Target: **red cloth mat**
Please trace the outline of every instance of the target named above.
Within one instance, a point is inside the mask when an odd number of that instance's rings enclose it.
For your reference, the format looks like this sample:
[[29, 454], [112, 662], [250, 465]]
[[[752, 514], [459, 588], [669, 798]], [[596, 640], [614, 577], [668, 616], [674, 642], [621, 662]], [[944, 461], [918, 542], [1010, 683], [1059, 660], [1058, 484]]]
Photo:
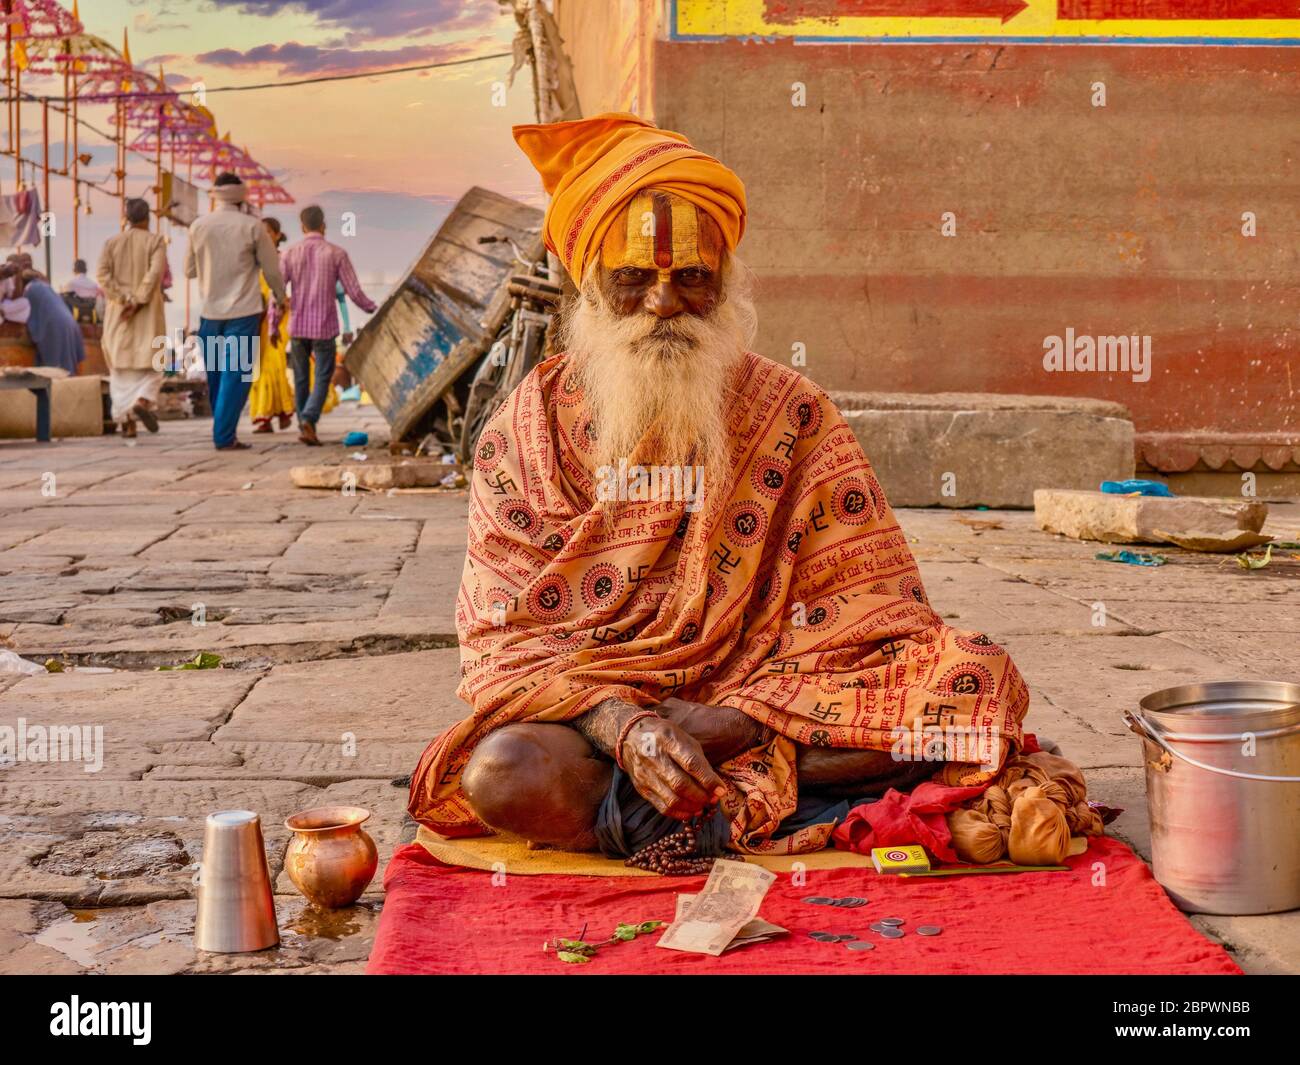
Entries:
[[[385, 873], [386, 899], [367, 971], [373, 974], [756, 974], [760, 973], [1021, 974], [1237, 974], [1241, 971], [1222, 948], [1203, 937], [1169, 901], [1144, 864], [1129, 848], [1111, 838], [1096, 838], [1087, 853], [1068, 860], [1069, 872], [902, 879], [851, 869], [810, 872], [802, 887], [792, 884], [792, 874], [780, 874], [764, 900], [760, 916], [790, 930], [789, 937], [736, 950], [715, 958], [657, 948], [659, 932], [603, 949], [589, 965], [570, 965], [541, 950], [548, 937], [576, 937], [586, 923], [589, 942], [609, 937], [617, 923], [673, 918], [676, 893], [698, 891], [706, 878], [618, 878], [557, 875], [507, 876], [504, 885], [493, 886], [491, 873], [447, 866], [415, 843], [398, 848]], [[877, 944], [873, 951], [856, 952], [808, 938], [810, 932], [854, 933]], [[869, 905], [854, 909], [817, 906], [800, 901], [812, 895], [868, 897]], [[867, 928], [882, 917], [904, 917], [907, 936], [887, 941]], [[924, 923], [942, 926], [941, 936], [920, 937], [913, 930]]]

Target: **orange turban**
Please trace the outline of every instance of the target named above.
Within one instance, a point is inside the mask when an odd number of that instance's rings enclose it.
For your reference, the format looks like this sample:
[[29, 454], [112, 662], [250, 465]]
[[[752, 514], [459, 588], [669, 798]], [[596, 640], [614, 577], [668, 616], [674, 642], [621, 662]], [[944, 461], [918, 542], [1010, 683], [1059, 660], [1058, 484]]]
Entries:
[[698, 206], [717, 221], [729, 249], [734, 249], [743, 234], [746, 209], [744, 185], [736, 174], [717, 160], [697, 150], [679, 133], [661, 130], [649, 122], [627, 113], [607, 113], [587, 119], [549, 124], [513, 126], [515, 140], [539, 172], [551, 200], [544, 222], [546, 246], [557, 254], [576, 283], [580, 283], [588, 264], [593, 261], [611, 221], [639, 190], [652, 187], [672, 192]]

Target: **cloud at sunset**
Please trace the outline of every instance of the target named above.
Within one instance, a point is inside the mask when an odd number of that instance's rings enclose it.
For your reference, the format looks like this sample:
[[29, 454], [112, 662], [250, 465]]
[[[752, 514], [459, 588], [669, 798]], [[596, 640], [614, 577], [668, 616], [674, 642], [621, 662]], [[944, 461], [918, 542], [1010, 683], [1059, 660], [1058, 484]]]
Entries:
[[193, 57], [195, 62], [205, 65], [236, 69], [273, 66], [281, 75], [335, 74], [374, 71], [426, 62], [439, 62], [469, 57], [479, 52], [481, 42], [452, 42], [443, 44], [409, 45], [395, 48], [362, 50], [304, 44], [290, 41], [282, 44], [268, 43], [244, 50], [226, 48], [200, 53]]
[[269, 16], [287, 13], [305, 15], [321, 26], [360, 35], [353, 43], [366, 39], [419, 36], [431, 33], [447, 33], [482, 28], [501, 20], [500, 9], [492, 2], [467, 3], [463, 0], [424, 0], [415, 4], [408, 0], [371, 0], [363, 5], [351, 0], [211, 0], [216, 8], [231, 8], [243, 14]]
[[[323, 205], [333, 237], [346, 245], [366, 288], [378, 300], [397, 282], [461, 196], [475, 184], [535, 203], [542, 195], [537, 176], [511, 138], [511, 124], [534, 121], [531, 81], [525, 73], [503, 92], [509, 57], [374, 78], [369, 75], [398, 68], [509, 52], [517, 26], [494, 0], [83, 0], [80, 12], [89, 32], [118, 43], [127, 29], [136, 63], [154, 75], [162, 66], [169, 86], [187, 99], [195, 84], [204, 84], [219, 130], [273, 173], [295, 202], [267, 208], [283, 222], [292, 242], [300, 240], [298, 212], [310, 202]], [[106, 134], [83, 129], [79, 148], [93, 157], [80, 176], [98, 188], [82, 192], [93, 213], [81, 217], [81, 254], [91, 260], [120, 223], [113, 198], [115, 154]], [[158, 159], [128, 151], [126, 183], [129, 194], [152, 196]], [[63, 222], [73, 211], [71, 181], [56, 176], [51, 183], [51, 207]], [[185, 231], [177, 226], [169, 231], [172, 276], [182, 277]], [[39, 110], [28, 106], [22, 112], [29, 155], [42, 136]], [[70, 239], [53, 242], [53, 274], [65, 277], [73, 259]], [[102, 132], [112, 129], [111, 108], [84, 104], [81, 117]], [[177, 158], [175, 169], [205, 190], [215, 174]], [[184, 285], [179, 281], [167, 314], [172, 326], [184, 319]], [[58, 83], [23, 79], [36, 93], [59, 93]], [[306, 85], [293, 83], [330, 75], [362, 75], [352, 79]], [[340, 220], [345, 211], [358, 222], [355, 236], [344, 237]], [[55, 136], [51, 156], [62, 159], [62, 140]], [[254, 88], [267, 83], [288, 83], [282, 88]]]

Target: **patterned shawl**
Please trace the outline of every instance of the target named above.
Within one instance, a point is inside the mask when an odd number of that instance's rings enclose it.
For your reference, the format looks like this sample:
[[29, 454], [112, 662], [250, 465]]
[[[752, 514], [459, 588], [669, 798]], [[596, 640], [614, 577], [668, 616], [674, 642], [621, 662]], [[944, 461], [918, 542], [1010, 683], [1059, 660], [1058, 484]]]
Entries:
[[792, 370], [750, 353], [737, 374], [738, 395], [729, 412], [730, 478], [723, 491], [706, 484], [703, 506], [691, 514], [685, 501], [624, 501], [609, 522], [596, 503], [591, 424], [579, 388], [563, 354], [543, 362], [516, 390], [482, 433], [473, 471], [468, 552], [457, 607], [463, 678], [458, 693], [473, 713], [432, 741], [412, 778], [410, 813], [445, 836], [484, 833], [459, 787], [459, 777], [477, 742], [508, 723], [571, 721], [611, 695], [648, 707], [672, 695], [740, 710], [772, 730], [770, 741], [718, 767], [734, 788], [723, 803], [736, 849], [793, 854], [825, 846], [833, 825], [813, 825], [775, 842], [769, 836], [797, 805], [796, 744], [883, 750], [912, 750], [895, 730], [929, 726], [998, 731], [988, 760], [936, 762], [936, 780], [949, 785], [985, 785], [1021, 740], [1028, 690], [1004, 651], [985, 636], [951, 629], [931, 609], [907, 542], [855, 436], [822, 389]]

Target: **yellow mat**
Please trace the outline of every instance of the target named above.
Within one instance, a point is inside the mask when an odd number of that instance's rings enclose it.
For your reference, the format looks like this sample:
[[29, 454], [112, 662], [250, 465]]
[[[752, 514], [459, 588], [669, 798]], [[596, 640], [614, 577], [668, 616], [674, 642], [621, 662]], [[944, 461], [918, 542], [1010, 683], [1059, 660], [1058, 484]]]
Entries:
[[[597, 854], [580, 853], [557, 850], [530, 850], [522, 838], [501, 833], [494, 836], [454, 839], [447, 839], [421, 826], [415, 840], [434, 857], [447, 864], [486, 871], [502, 871], [516, 875], [561, 874], [603, 876], [658, 876], [653, 873], [625, 866], [621, 860], [605, 858]], [[808, 871], [858, 867], [873, 869], [870, 856], [839, 850], [829, 849], [801, 855], [762, 856], [746, 855], [745, 859], [775, 872], [792, 872], [797, 864]]]

